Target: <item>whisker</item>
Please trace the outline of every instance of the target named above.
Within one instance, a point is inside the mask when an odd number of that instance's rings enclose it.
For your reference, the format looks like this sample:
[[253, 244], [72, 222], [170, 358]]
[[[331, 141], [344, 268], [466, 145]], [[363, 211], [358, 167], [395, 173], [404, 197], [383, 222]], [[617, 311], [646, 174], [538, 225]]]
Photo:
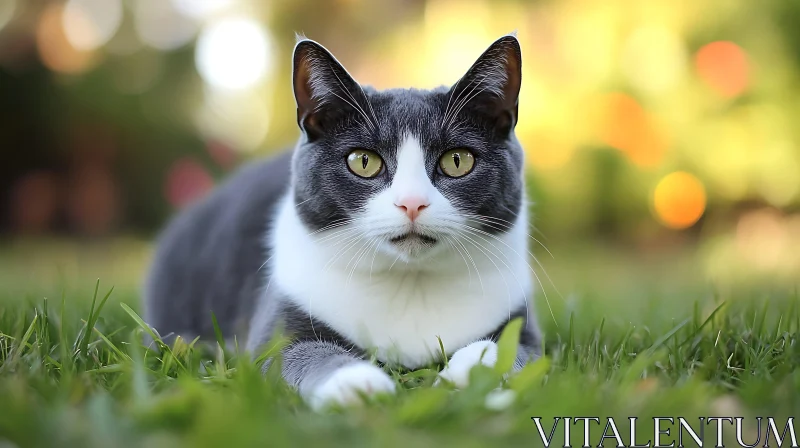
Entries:
[[[475, 240], [464, 234], [459, 235], [464, 238], [474, 246], [481, 252], [485, 255], [488, 260], [494, 265], [503, 280], [507, 290], [508, 308], [508, 314], [509, 320], [511, 315], [511, 301], [512, 301], [510, 288], [502, 271], [489, 254], [485, 251], [491, 252], [490, 250], [482, 248], [483, 246], [478, 243]], [[493, 255], [498, 258], [498, 260], [502, 262], [497, 255], [492, 252]], [[524, 296], [524, 290], [523, 293]]]
[[[361, 262], [364, 258], [368, 256], [368, 254], [373, 247], [377, 248], [381, 240], [379, 237], [373, 237], [370, 241], [361, 255], [356, 262], [353, 268], [353, 272], [351, 272], [351, 276], [354, 274], [357, 267]], [[348, 281], [349, 283], [349, 278]]]
[[[368, 253], [369, 249], [372, 245], [375, 239], [374, 237], [366, 241], [357, 252], [354, 256], [354, 259], [357, 255], [357, 257], [349, 274], [348, 275], [345, 285], [349, 285], [350, 281], [356, 270], [361, 260], [366, 253]], [[345, 268], [346, 271], [350, 263], [349, 261]]]
[[455, 111], [450, 118], [449, 122], [452, 122], [458, 115], [465, 106], [471, 101], [486, 90], [489, 87], [485, 87], [483, 88], [477, 92], [466, 98], [462, 103]]
[[[504, 219], [483, 215], [466, 213], [461, 216], [470, 217], [493, 220], [505, 223], [508, 228], [512, 228], [519, 224]], [[527, 233], [528, 237], [540, 245], [549, 253], [552, 258], [555, 258], [548, 248], [538, 239], [529, 233]], [[445, 195], [445, 196], [453, 205], [463, 204], [464, 201]], [[527, 225], [534, 233], [538, 233], [543, 235], [541, 231], [528, 221]], [[513, 211], [507, 207], [503, 207], [507, 210], [514, 216], [517, 217], [519, 213]]]
[[[514, 278], [522, 293], [525, 303], [526, 315], [529, 315], [529, 302], [530, 300], [526, 292], [513, 269], [507, 264], [503, 262], [498, 258], [498, 260], [505, 265]], [[475, 234], [475, 236], [479, 238], [496, 249], [499, 249], [488, 240], [484, 238], [479, 235]], [[506, 259], [510, 263], [512, 262], [505, 253], [504, 251], [500, 250], [500, 252]], [[514, 251], [526, 264], [530, 269], [530, 266], [519, 254]], [[467, 226], [466, 230], [471, 231], [471, 229]], [[497, 238], [500, 242], [506, 244], [498, 238]], [[510, 314], [509, 317], [510, 320]]]
[[[563, 297], [555, 284], [540, 261], [538, 259], [531, 251], [526, 249], [527, 254], [533, 259], [542, 270], [547, 277], [551, 284], [558, 294], [563, 300]], [[516, 253], [516, 250], [507, 244], [495, 235], [492, 235], [491, 233], [469, 226], [472, 230], [491, 237], [496, 239], [501, 242], [505, 245], [510, 249]], [[534, 270], [531, 268], [532, 272]]]
[[[467, 96], [475, 90], [486, 78], [489, 74], [485, 74], [481, 79], [477, 80], [472, 80], [462, 89], [458, 90], [458, 93], [455, 99], [454, 107], [458, 107], [459, 103], [460, 105], [463, 97]], [[450, 103], [448, 99], [448, 109], [443, 118], [443, 122], [442, 127], [446, 127], [452, 120], [450, 118], [450, 114], [453, 112], [450, 108]], [[467, 89], [474, 83], [476, 85], [467, 93]], [[460, 78], [459, 82], [462, 80]]]
[[275, 256], [273, 255], [272, 255], [263, 262], [257, 270], [256, 273], [259, 273], [264, 266]]
[[461, 241], [454, 237], [453, 241], [459, 245], [460, 245], [467, 257], [472, 264], [474, 268], [480, 284], [482, 292], [482, 296], [485, 297], [486, 295], [484, 285], [481, 278], [479, 268], [478, 270], [477, 264], [467, 248]]
[[[340, 85], [344, 91], [353, 101], [353, 103], [348, 103], [352, 106], [364, 117], [368, 124], [372, 127], [373, 131], [377, 130], [375, 125], [366, 114], [357, 101], [350, 92], [349, 90], [344, 84], [336, 72], [331, 66], [330, 68], [331, 72], [333, 73]], [[345, 99], [334, 93], [336, 92], [331, 92], [338, 97], [347, 102]]]
[[337, 230], [332, 233], [321, 238], [315, 240], [316, 243], [323, 243], [329, 240], [335, 240], [338, 236], [350, 234], [357, 231], [362, 230], [361, 226], [356, 227], [341, 229]]
[[328, 230], [349, 224], [358, 220], [359, 219], [340, 219], [336, 220], [329, 224], [308, 234], [310, 236], [327, 231]]
[[[453, 98], [453, 92], [456, 92], [455, 88], [457, 88], [459, 83], [465, 78], [461, 77], [454, 85], [451, 89], [450, 94], [448, 96], [448, 100], [440, 127], [444, 128], [444, 124], [450, 110], [451, 101]], [[457, 97], [461, 94], [463, 90], [459, 90]]]
[[[370, 121], [369, 120], [366, 116], [362, 110], [361, 112], [360, 107], [359, 107], [340, 95], [334, 92], [329, 92], [340, 99], [347, 104], [354, 108], [361, 115], [365, 118], [367, 124], [370, 125]], [[370, 128], [369, 127], [362, 124], [362, 128], [368, 133], [370, 132]]]
[[469, 264], [466, 259], [466, 258], [459, 248], [454, 244], [450, 236], [445, 235], [445, 240], [448, 242], [449, 246], [459, 254], [464, 262], [469, 276], [469, 287], [472, 283], [472, 272]]
[[[498, 241], [514, 252], [528, 267], [542, 290], [546, 302], [551, 315], [558, 326], [547, 293], [539, 276], [536, 272], [523, 256], [517, 251], [500, 238], [492, 234], [468, 225], [458, 220], [444, 218], [443, 221], [447, 222], [456, 227], [465, 231], [468, 231], [474, 235], [478, 236], [478, 234], [485, 235]], [[540, 261], [528, 249], [526, 254], [530, 255], [541, 269], [559, 296], [563, 299], [562, 295]], [[468, 215], [468, 219], [475, 216], [482, 217], [479, 215]], [[501, 226], [506, 224], [497, 224]]]
[[391, 269], [394, 265], [399, 259], [400, 258], [400, 254], [398, 254], [398, 255], [390, 266], [387, 272], [391, 271]]
[[345, 246], [341, 251], [337, 251], [337, 255], [330, 260], [323, 269], [326, 271], [331, 268], [338, 260], [343, 255], [358, 243], [363, 238], [363, 234], [358, 234], [346, 238], [345, 242], [341, 242], [338, 244], [344, 244]]
[[[557, 293], [561, 296], [561, 294], [555, 284], [552, 280], [542, 264], [538, 259], [531, 251], [526, 249], [528, 254], [539, 266], [543, 271], [548, 278]], [[488, 224], [484, 222], [481, 222], [481, 225], [485, 225], [496, 230], [502, 230], [504, 229], [499, 229]], [[496, 238], [496, 236], [484, 231], [479, 229], [473, 228], [474, 229], [491, 236]], [[545, 247], [545, 250], [552, 256], [549, 250]], [[469, 219], [475, 220], [477, 219], [471, 218], [466, 218]], [[526, 235], [531, 239], [530, 235]]]
[[373, 117], [373, 120], [376, 126], [376, 130], [377, 132], [378, 123], [378, 119], [373, 107], [369, 99], [369, 98], [361, 85], [362, 84], [358, 84], [359, 88], [360, 89], [366, 103], [369, 108], [371, 113]]
[[304, 204], [309, 201], [313, 199], [315, 197], [310, 197], [310, 198], [295, 204], [293, 205], [296, 207]]
[[[445, 125], [449, 125], [458, 114], [463, 108], [467, 104], [474, 98], [482, 92], [486, 90], [489, 87], [485, 87], [473, 96], [472, 94], [478, 87], [482, 85], [483, 81], [490, 75], [487, 73], [482, 77], [474, 83], [474, 85], [470, 91], [464, 95], [458, 95], [465, 98], [457, 103], [454, 112], [450, 115], [445, 124]], [[469, 84], [462, 90], [466, 92], [466, 88], [471, 84]]]
[[[509, 221], [498, 218], [483, 215], [465, 214], [464, 216], [468, 218], [484, 222], [488, 222], [493, 224], [502, 226], [509, 230], [513, 228], [518, 224], [513, 223]], [[553, 258], [555, 258], [551, 251], [540, 241], [529, 233], [526, 233], [526, 235], [537, 243]], [[528, 227], [533, 227], [530, 223]], [[495, 230], [501, 230], [500, 228]]]
[[[464, 225], [466, 230], [474, 234], [479, 238], [478, 232], [479, 232], [496, 239], [498, 241], [503, 244], [511, 250], [524, 262], [530, 270], [540, 287], [545, 298], [546, 303], [553, 319], [557, 326], [559, 326], [555, 318], [554, 313], [550, 304], [549, 299], [541, 281], [538, 275], [535, 271], [525, 259], [513, 248], [499, 238], [486, 232], [480, 231], [479, 229], [475, 229], [467, 225]], [[534, 260], [538, 263], [538, 261], [534, 256]], [[484, 240], [488, 242], [485, 238], [480, 238]], [[526, 311], [528, 306], [526, 302]], [[549, 277], [545, 270], [545, 274]], [[542, 267], [543, 271], [545, 269]]]
[[382, 241], [379, 238], [377, 242], [375, 245], [373, 253], [372, 260], [370, 266], [370, 281], [372, 281], [372, 276], [375, 259], [379, 248]]

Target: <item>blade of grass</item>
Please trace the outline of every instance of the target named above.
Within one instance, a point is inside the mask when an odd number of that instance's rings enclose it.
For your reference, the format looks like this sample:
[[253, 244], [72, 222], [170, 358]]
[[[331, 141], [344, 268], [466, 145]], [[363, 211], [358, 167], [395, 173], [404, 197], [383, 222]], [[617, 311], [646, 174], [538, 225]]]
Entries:
[[217, 342], [224, 352], [226, 349], [225, 341], [223, 335], [223, 334], [219, 326], [218, 321], [215, 315], [212, 310], [211, 314], [211, 318], [215, 335]]
[[655, 341], [650, 348], [646, 350], [651, 354], [659, 348], [667, 341], [671, 338], [686, 325], [691, 321], [687, 318], [667, 333]]
[[99, 303], [95, 311], [95, 305], [99, 288], [100, 280], [98, 279], [96, 283], [92, 305], [90, 311], [89, 317], [85, 325], [83, 332], [83, 336], [80, 345], [80, 351], [85, 357], [88, 353], [88, 347], [92, 332], [101, 312], [107, 301], [110, 297], [114, 290], [113, 286]]
[[[141, 317], [132, 309], [124, 303], [120, 303], [120, 305], [127, 314], [136, 322], [139, 327], [149, 335], [159, 348], [163, 352], [171, 358], [175, 358], [170, 347], [161, 340], [161, 339]], [[184, 365], [177, 359], [175, 359], [176, 362], [182, 370], [186, 370]]]
[[28, 343], [28, 341], [33, 334], [38, 320], [38, 315], [34, 313], [34, 317], [17, 345], [14, 355], [12, 359], [12, 363], [18, 362], [25, 348], [30, 346]]
[[498, 350], [497, 359], [494, 368], [495, 372], [499, 374], [505, 374], [511, 370], [517, 357], [519, 342], [523, 321], [521, 318], [515, 318], [506, 325], [501, 334], [497, 342]]
[[718, 305], [700, 326], [696, 328], [692, 335], [686, 338], [680, 345], [682, 346], [695, 337], [700, 334], [703, 328], [711, 322], [719, 311], [725, 306], [727, 302], [723, 302]]

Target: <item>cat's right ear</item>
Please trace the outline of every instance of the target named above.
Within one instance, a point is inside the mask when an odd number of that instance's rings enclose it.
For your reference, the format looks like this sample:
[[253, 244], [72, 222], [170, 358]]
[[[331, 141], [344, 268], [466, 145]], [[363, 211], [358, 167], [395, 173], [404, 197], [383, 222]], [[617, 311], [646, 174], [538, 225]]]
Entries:
[[299, 36], [293, 55], [293, 84], [294, 94], [297, 105], [297, 121], [299, 126], [306, 134], [310, 140], [320, 137], [353, 106], [345, 98], [350, 98], [356, 105], [360, 103], [364, 94], [359, 85], [329, 51], [320, 44]]

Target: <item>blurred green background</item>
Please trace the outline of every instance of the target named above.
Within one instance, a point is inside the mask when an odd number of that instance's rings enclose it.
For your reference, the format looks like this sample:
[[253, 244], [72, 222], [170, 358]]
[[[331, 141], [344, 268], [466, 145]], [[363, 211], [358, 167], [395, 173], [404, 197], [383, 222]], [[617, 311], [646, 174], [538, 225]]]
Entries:
[[573, 291], [619, 290], [634, 279], [660, 287], [679, 289], [678, 283], [734, 289], [743, 283], [795, 285], [800, 275], [800, 131], [800, 1], [661, 0], [601, 0], [525, 1], [491, 0], [260, 0], [0, 0], [0, 294], [11, 297], [50, 291], [49, 285], [92, 287], [91, 277], [136, 290], [151, 250], [151, 240], [171, 214], [200, 197], [240, 164], [290, 148], [298, 137], [290, 78], [290, 57], [297, 31], [327, 46], [360, 82], [380, 88], [451, 86], [493, 40], [516, 29], [523, 48], [524, 74], [517, 132], [526, 149], [536, 236], [554, 257], [537, 244], [533, 248], [567, 304]]

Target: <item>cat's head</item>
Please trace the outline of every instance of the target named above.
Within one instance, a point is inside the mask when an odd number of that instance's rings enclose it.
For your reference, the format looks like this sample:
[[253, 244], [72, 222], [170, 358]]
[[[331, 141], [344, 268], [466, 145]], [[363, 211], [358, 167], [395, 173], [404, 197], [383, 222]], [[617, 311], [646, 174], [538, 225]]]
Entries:
[[378, 253], [408, 261], [419, 261], [445, 251], [457, 250], [459, 237], [504, 233], [513, 226], [523, 204], [523, 152], [513, 132], [518, 118], [518, 97], [521, 80], [521, 52], [517, 38], [509, 34], [495, 41], [451, 88], [442, 87], [434, 90], [398, 89], [380, 91], [358, 84], [328, 50], [317, 43], [303, 38], [296, 44], [293, 60], [293, 85], [297, 108], [297, 120], [302, 133], [292, 164], [294, 200], [298, 215], [309, 231], [319, 234], [337, 231], [352, 242], [359, 238]]

